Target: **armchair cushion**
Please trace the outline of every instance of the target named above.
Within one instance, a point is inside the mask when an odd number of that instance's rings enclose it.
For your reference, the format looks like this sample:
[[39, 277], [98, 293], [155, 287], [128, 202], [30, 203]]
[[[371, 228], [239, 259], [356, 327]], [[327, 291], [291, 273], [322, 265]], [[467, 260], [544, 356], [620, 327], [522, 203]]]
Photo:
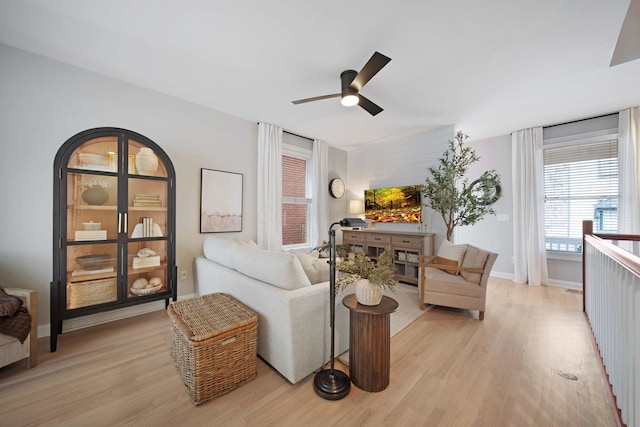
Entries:
[[426, 282], [428, 285], [427, 291], [444, 294], [459, 295], [480, 298], [484, 298], [486, 290], [477, 283], [473, 283], [468, 281], [459, 275], [454, 275], [436, 268], [426, 268], [425, 275]]
[[[461, 267], [466, 268], [483, 269], [485, 265], [489, 252], [472, 246], [467, 246]], [[482, 275], [479, 273], [461, 270], [460, 275], [468, 281], [475, 283], [479, 283]]]
[[[441, 245], [438, 251], [436, 258], [436, 264], [449, 265], [458, 267], [461, 265], [466, 249], [467, 244], [455, 245], [447, 240], [444, 240]], [[459, 273], [453, 270], [444, 270], [449, 274], [456, 275]]]

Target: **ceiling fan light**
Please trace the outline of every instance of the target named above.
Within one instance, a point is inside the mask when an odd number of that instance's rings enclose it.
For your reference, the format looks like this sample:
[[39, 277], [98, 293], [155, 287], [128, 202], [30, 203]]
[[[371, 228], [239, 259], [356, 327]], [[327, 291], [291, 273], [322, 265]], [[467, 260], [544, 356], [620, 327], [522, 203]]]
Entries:
[[351, 94], [347, 94], [342, 97], [341, 100], [342, 105], [345, 106], [349, 107], [357, 105], [359, 102], [359, 98], [357, 95]]

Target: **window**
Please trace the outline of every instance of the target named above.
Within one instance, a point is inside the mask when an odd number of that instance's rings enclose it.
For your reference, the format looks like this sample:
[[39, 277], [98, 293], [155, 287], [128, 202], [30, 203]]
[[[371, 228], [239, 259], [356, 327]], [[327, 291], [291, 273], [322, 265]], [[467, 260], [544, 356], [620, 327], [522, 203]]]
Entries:
[[[311, 203], [312, 156], [313, 152], [308, 140], [291, 135], [285, 134], [283, 138], [282, 177], [282, 233], [283, 247], [288, 248], [309, 246], [309, 227]], [[290, 137], [286, 139], [299, 138], [293, 143], [285, 143], [285, 135]]]
[[565, 139], [560, 143], [549, 143], [545, 140], [544, 158], [545, 226], [545, 241], [547, 250], [566, 252], [582, 252], [582, 221], [590, 219], [594, 220], [594, 232], [617, 232], [618, 171], [617, 136], [608, 135], [570, 140]]

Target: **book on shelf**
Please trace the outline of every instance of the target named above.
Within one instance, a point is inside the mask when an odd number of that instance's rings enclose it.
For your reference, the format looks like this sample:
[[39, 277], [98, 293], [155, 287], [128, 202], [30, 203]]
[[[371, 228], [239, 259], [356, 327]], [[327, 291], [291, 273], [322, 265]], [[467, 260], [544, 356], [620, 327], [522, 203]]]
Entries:
[[133, 206], [138, 207], [153, 207], [162, 206], [162, 202], [159, 194], [152, 194], [134, 193], [133, 200]]
[[134, 200], [133, 202], [133, 206], [136, 207], [161, 207], [163, 203], [159, 200]]
[[145, 258], [138, 257], [134, 257], [132, 267], [135, 269], [147, 267], [160, 266], [160, 256], [152, 256], [148, 257], [143, 257]]
[[134, 193], [134, 199], [138, 199], [140, 200], [144, 199], [153, 200], [158, 200], [160, 199], [160, 195], [158, 194], [150, 194], [138, 193]]
[[76, 230], [75, 233], [75, 241], [98, 240], [107, 240], [107, 230]]
[[151, 217], [144, 217], [142, 218], [142, 222], [143, 228], [142, 237], [153, 237], [153, 218]]

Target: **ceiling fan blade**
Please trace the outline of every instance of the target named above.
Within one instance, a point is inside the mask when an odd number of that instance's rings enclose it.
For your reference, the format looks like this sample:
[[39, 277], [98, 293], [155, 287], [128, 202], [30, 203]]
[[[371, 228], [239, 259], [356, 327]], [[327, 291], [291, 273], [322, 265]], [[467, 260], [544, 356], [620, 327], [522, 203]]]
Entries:
[[359, 105], [373, 116], [374, 116], [383, 111], [383, 109], [365, 97], [359, 94]]
[[332, 98], [339, 97], [341, 96], [341, 93], [335, 93], [337, 94], [333, 94], [320, 96], [309, 98], [292, 101], [292, 103], [296, 105], [298, 104], [315, 101]]
[[392, 60], [388, 57], [376, 51], [354, 79], [350, 86], [359, 92], [363, 86], [376, 74], [385, 66]]
[[640, 58], [640, 0], [633, 0], [631, 1], [621, 28], [611, 61], [610, 66], [614, 66]]

